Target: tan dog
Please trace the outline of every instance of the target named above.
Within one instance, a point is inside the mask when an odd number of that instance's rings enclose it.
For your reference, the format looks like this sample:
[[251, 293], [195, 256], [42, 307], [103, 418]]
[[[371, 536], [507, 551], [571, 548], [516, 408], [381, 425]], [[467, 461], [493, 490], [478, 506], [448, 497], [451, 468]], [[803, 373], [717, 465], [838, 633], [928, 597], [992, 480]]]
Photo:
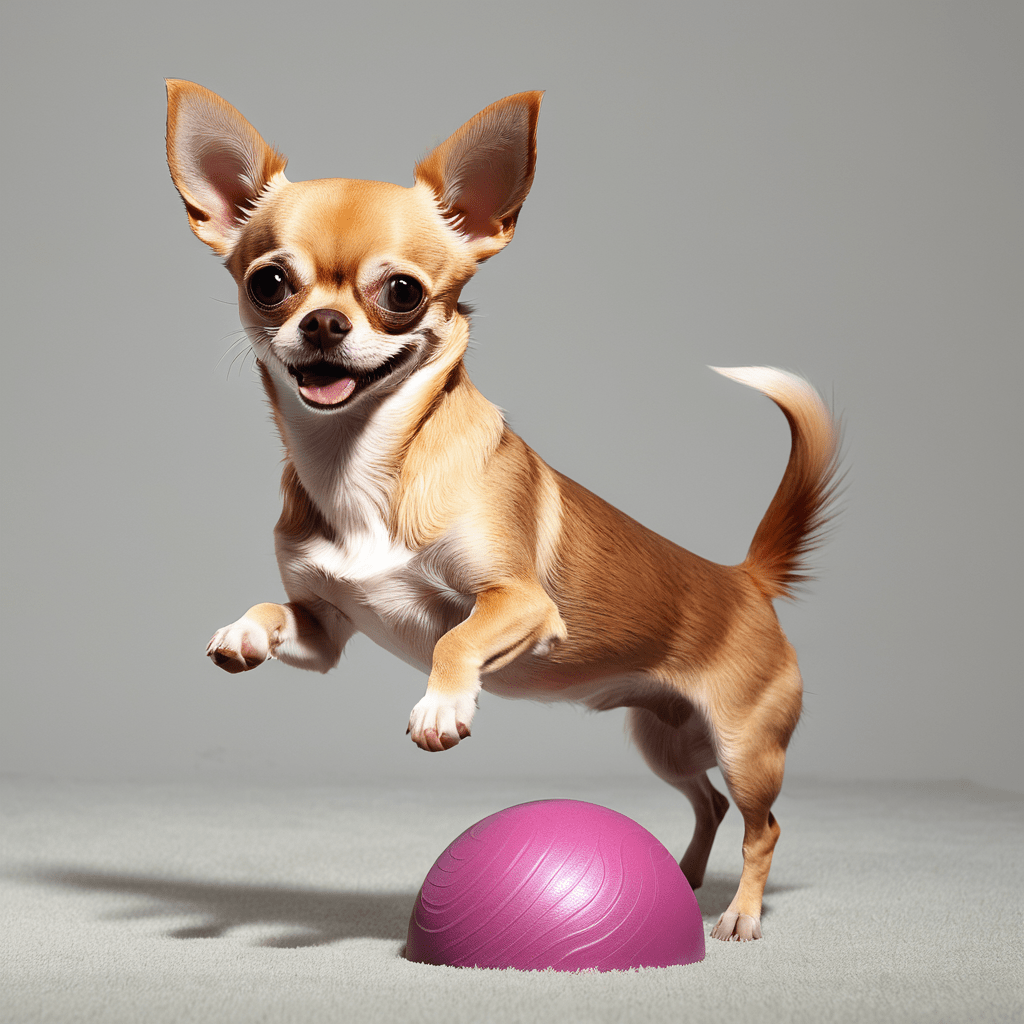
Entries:
[[800, 714], [802, 685], [794, 652], [781, 631], [771, 602], [802, 580], [801, 561], [825, 520], [837, 470], [837, 428], [810, 385], [777, 369], [751, 368], [718, 371], [764, 392], [782, 408], [792, 428], [792, 449], [785, 475], [741, 565], [721, 567], [656, 535], [542, 462], [473, 386], [462, 363], [470, 328], [459, 294], [480, 263], [508, 244], [534, 175], [540, 93], [521, 93], [487, 107], [418, 164], [413, 187], [344, 179], [290, 183], [284, 176], [285, 161], [233, 107], [212, 93], [186, 81], [168, 81], [168, 162], [195, 234], [222, 257], [239, 286], [239, 309], [286, 449], [283, 511], [274, 535], [287, 604], [261, 603], [215, 634], [206, 653], [231, 673], [254, 668], [268, 658], [326, 673], [356, 630], [429, 674], [426, 693], [412, 711], [408, 732], [423, 750], [443, 751], [469, 735], [480, 689], [509, 697], [580, 701], [595, 709], [629, 707], [633, 737], [652, 769], [693, 802], [697, 827], [680, 865], [693, 888], [700, 886], [716, 829], [729, 804], [704, 773], [718, 764], [745, 821], [744, 866], [737, 894], [711, 933], [718, 938], [759, 938], [762, 895], [779, 829], [770, 809], [781, 788], [786, 746]]

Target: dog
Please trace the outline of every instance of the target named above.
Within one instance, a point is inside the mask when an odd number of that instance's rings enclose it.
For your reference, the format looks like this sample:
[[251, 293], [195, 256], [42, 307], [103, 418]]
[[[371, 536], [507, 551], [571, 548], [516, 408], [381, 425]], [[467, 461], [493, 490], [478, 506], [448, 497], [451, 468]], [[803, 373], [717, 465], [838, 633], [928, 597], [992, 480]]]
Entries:
[[470, 325], [459, 295], [480, 264], [508, 245], [534, 177], [540, 92], [519, 93], [489, 105], [418, 163], [412, 187], [347, 179], [288, 182], [285, 161], [227, 101], [194, 83], [168, 79], [167, 158], [194, 234], [222, 257], [238, 286], [240, 315], [284, 445], [283, 508], [274, 536], [287, 603], [259, 603], [213, 636], [206, 653], [226, 672], [250, 671], [271, 657], [295, 667], [326, 672], [337, 664], [346, 642], [357, 630], [429, 675], [425, 695], [412, 710], [407, 733], [424, 751], [445, 751], [469, 736], [480, 689], [506, 697], [578, 701], [596, 710], [627, 707], [632, 737], [651, 769], [692, 801], [697, 824], [680, 866], [693, 889], [701, 885], [715, 833], [730, 803], [705, 774], [717, 764], [744, 819], [743, 868], [736, 895], [711, 932], [717, 939], [759, 939], [763, 891], [780, 828], [770, 809], [781, 788], [786, 747], [800, 715], [803, 682], [772, 605], [806, 579], [804, 563], [829, 517], [837, 481], [838, 426], [814, 388], [798, 377], [764, 366], [717, 371], [764, 393], [779, 406], [790, 424], [793, 445], [784, 475], [741, 564], [727, 567], [698, 557], [646, 528], [542, 462], [471, 383], [464, 365]]

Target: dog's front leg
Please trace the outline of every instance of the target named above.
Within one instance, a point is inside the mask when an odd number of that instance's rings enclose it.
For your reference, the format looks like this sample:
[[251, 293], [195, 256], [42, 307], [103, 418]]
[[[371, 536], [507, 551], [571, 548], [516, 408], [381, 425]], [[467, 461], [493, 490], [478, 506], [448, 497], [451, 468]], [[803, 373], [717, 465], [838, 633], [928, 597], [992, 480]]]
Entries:
[[481, 592], [469, 617], [440, 638], [433, 651], [432, 668], [425, 696], [413, 708], [408, 729], [413, 741], [424, 750], [439, 751], [448, 749], [470, 734], [470, 726], [475, 712], [481, 673], [497, 670], [538, 645], [566, 638], [566, 629], [556, 606], [538, 582], [505, 584]]
[[218, 666], [231, 673], [243, 672], [255, 668], [269, 658], [276, 658], [294, 667], [325, 672], [338, 663], [342, 649], [354, 630], [339, 611], [321, 603], [314, 607], [295, 602], [284, 604], [262, 603], [252, 607], [237, 621], [218, 630], [209, 643], [206, 653]]

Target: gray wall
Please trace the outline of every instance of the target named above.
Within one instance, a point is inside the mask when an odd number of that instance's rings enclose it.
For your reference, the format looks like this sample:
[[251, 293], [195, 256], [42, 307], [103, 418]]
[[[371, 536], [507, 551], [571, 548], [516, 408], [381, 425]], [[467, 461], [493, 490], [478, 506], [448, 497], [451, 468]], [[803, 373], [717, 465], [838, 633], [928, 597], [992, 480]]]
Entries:
[[801, 657], [808, 692], [805, 717], [791, 747], [790, 772], [852, 778], [960, 778], [1022, 790], [1020, 629], [1021, 127], [1020, 3], [860, 3], [402, 4], [300, 3], [15, 4], [5, 17], [4, 60], [4, 655], [0, 771], [58, 777], [331, 780], [365, 776], [454, 781], [472, 775], [645, 773], [623, 736], [621, 717], [483, 698], [472, 739], [442, 756], [418, 752], [403, 733], [425, 679], [357, 637], [338, 671], [322, 678], [272, 664], [242, 678], [221, 674], [202, 657], [209, 634], [253, 603], [281, 596], [272, 552], [280, 453], [251, 364], [230, 348], [238, 333], [231, 279], [191, 233], [163, 162], [164, 76], [191, 78], [224, 95], [289, 156], [292, 180], [339, 175], [411, 183], [412, 162], [487, 103], [516, 90], [545, 88], [538, 174], [512, 246], [484, 267], [465, 295], [479, 310], [469, 365], [477, 383], [549, 462], [660, 532], [716, 561], [739, 561], [786, 463], [786, 422], [768, 401], [705, 370], [705, 365], [775, 364], [804, 372], [845, 413], [850, 471], [846, 513], [823, 557], [812, 598], [779, 610]]

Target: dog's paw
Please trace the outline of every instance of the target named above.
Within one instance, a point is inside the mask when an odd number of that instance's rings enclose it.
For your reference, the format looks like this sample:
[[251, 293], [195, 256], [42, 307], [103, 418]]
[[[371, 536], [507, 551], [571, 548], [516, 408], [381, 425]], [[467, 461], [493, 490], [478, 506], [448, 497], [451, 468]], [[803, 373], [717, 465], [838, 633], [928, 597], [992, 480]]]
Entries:
[[219, 667], [231, 673], [248, 671], [260, 665], [271, 656], [270, 639], [265, 627], [244, 616], [235, 622], [218, 630], [209, 643], [206, 653]]
[[470, 735], [470, 727], [476, 708], [475, 698], [468, 696], [451, 697], [429, 692], [416, 704], [412, 711], [407, 732], [417, 745], [426, 751], [443, 751], [455, 746], [460, 740]]
[[734, 939], [742, 942], [760, 939], [762, 935], [759, 919], [749, 915], [727, 911], [721, 915], [711, 933], [711, 937], [725, 941], [729, 941]]

